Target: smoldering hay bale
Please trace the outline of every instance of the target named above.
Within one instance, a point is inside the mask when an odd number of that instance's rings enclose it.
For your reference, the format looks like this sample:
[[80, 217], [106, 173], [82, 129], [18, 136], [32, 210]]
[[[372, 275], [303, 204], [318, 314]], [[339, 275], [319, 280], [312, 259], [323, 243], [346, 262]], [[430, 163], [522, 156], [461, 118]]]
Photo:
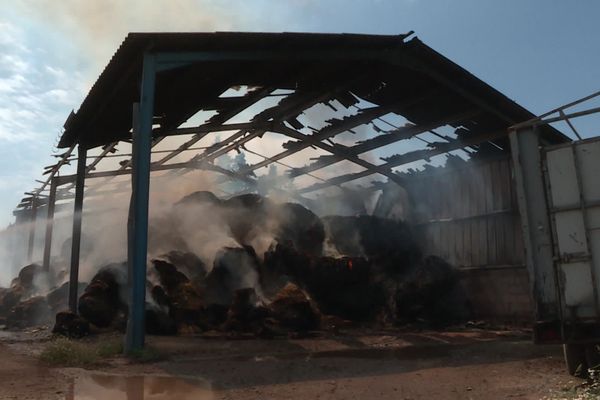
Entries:
[[292, 245], [302, 253], [307, 253], [311, 255], [321, 255], [323, 250], [323, 245], [325, 237], [325, 231], [324, 226], [319, 217], [311, 211], [299, 204], [295, 203], [284, 203], [274, 206], [272, 214], [272, 218], [276, 218], [275, 237], [278, 242], [288, 245]]
[[255, 288], [259, 283], [259, 269], [260, 261], [252, 248], [248, 246], [243, 248], [225, 247], [217, 252], [212, 269], [206, 278], [206, 289], [205, 296], [206, 304], [214, 304], [229, 305], [232, 303], [235, 291], [240, 289], [251, 288]]
[[258, 332], [263, 326], [264, 320], [268, 315], [268, 310], [263, 306], [258, 304], [258, 298], [254, 288], [244, 288], [235, 290], [231, 305], [227, 313], [227, 318], [222, 329], [243, 332]]
[[70, 311], [61, 311], [56, 314], [55, 320], [55, 324], [52, 330], [52, 333], [59, 334], [71, 338], [80, 338], [90, 334], [90, 327], [88, 322], [76, 314]]
[[34, 263], [26, 266], [21, 269], [17, 277], [12, 281], [11, 286], [17, 285], [21, 286], [27, 290], [32, 290], [34, 287], [34, 280], [36, 276], [40, 275], [43, 271], [42, 266]]
[[320, 314], [310, 300], [308, 295], [294, 283], [289, 283], [283, 287], [275, 297], [268, 307], [272, 317], [283, 327], [296, 331], [310, 331], [318, 328], [320, 318]]
[[175, 206], [196, 205], [203, 205], [218, 206], [222, 203], [220, 199], [211, 192], [207, 191], [196, 191], [185, 196], [181, 199], [175, 203]]
[[311, 257], [290, 247], [278, 244], [275, 248], [265, 254], [265, 270], [274, 275], [282, 275], [303, 287], [310, 293], [322, 312], [354, 320], [363, 320], [372, 317], [381, 306], [383, 301], [380, 294], [378, 285], [371, 280], [371, 266], [365, 258], [355, 257], [334, 258], [330, 257]]
[[169, 316], [167, 312], [159, 307], [153, 306], [147, 304], [145, 314], [145, 327], [146, 333], [154, 335], [173, 335], [177, 333], [177, 325], [175, 320]]
[[191, 281], [204, 279], [208, 271], [206, 264], [195, 254], [191, 252], [186, 252], [178, 250], [172, 250], [161, 256], [157, 259], [163, 259], [174, 265], [182, 273]]
[[223, 202], [224, 213], [231, 235], [236, 242], [242, 245], [250, 245], [252, 240], [256, 237], [269, 231], [270, 213], [273, 208], [273, 203], [265, 197], [255, 194], [246, 194], [235, 196]]
[[46, 275], [40, 265], [36, 264], [29, 264], [21, 269], [18, 275], [13, 279], [9, 288], [3, 290], [0, 294], [0, 316], [7, 316], [11, 309], [17, 306], [22, 301], [27, 299], [32, 296], [39, 294], [41, 288], [36, 287], [35, 282], [37, 278], [45, 279]]
[[47, 304], [44, 296], [35, 296], [20, 302], [11, 309], [6, 318], [6, 325], [10, 328], [23, 328], [35, 325], [45, 324], [51, 321], [51, 311]]
[[114, 322], [120, 313], [126, 312], [125, 295], [124, 290], [125, 290], [127, 271], [125, 263], [115, 263], [102, 267], [92, 279], [79, 299], [78, 309], [81, 316], [88, 321], [98, 327], [108, 327]]
[[426, 320], [438, 325], [455, 322], [464, 319], [469, 315], [465, 297], [459, 289], [458, 282], [458, 271], [451, 265], [439, 257], [435, 256], [427, 256], [419, 263], [414, 265], [403, 277], [398, 283], [396, 295], [398, 318], [402, 321]]
[[421, 258], [421, 251], [413, 233], [408, 225], [399, 221], [367, 215], [359, 216], [330, 216], [322, 218], [330, 242], [341, 255], [357, 257], [362, 256], [368, 258], [372, 261], [384, 264], [393, 272], [401, 272], [404, 267], [414, 264]]
[[[187, 325], [197, 325], [199, 321], [204, 302], [200, 294], [192, 285], [189, 279], [172, 264], [162, 260], [153, 260], [152, 263], [159, 276], [160, 283], [161, 287], [154, 287], [151, 292], [154, 299], [158, 305], [168, 308], [168, 317], [171, 318], [176, 326]], [[167, 321], [166, 316], [162, 314], [158, 308], [155, 309], [151, 308], [147, 311], [151, 314], [152, 321], [155, 325], [164, 327], [167, 332], [170, 328]]]
[[[65, 282], [58, 287], [52, 289], [47, 293], [46, 298], [48, 305], [54, 313], [68, 309], [69, 282]], [[80, 281], [78, 284], [78, 293], [83, 293], [88, 284]]]

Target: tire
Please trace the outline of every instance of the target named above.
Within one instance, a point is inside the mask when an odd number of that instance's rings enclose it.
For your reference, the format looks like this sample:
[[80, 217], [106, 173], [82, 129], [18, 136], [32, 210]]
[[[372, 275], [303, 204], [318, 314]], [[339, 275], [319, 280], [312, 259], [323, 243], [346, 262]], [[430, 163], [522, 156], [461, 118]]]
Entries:
[[573, 376], [585, 376], [588, 367], [586, 357], [586, 346], [579, 344], [563, 344], [564, 357], [568, 373]]

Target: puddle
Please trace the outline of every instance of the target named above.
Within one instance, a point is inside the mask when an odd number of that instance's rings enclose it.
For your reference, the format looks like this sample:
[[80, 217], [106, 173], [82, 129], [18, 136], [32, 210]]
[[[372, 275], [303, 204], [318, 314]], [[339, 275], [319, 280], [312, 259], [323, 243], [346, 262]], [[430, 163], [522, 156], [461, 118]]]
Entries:
[[206, 381], [197, 379], [187, 379], [164, 376], [123, 376], [103, 374], [94, 374], [77, 378], [72, 384], [65, 397], [66, 400], [97, 400], [101, 399], [118, 400], [165, 400], [169, 399], [186, 400], [211, 400], [215, 398], [210, 383]]

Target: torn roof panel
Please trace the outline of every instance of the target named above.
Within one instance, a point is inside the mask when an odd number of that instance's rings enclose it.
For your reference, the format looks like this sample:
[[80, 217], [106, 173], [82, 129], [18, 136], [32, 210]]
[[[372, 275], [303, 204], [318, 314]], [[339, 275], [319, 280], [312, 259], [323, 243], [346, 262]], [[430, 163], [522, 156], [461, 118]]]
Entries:
[[[263, 88], [264, 92], [253, 97], [259, 98], [271, 89], [288, 89], [295, 93], [261, 116], [268, 119], [275, 115], [283, 115], [293, 123], [304, 103], [311, 106], [311, 96], [318, 102], [336, 101], [349, 108], [357, 101], [357, 96], [375, 105], [387, 107], [416, 124], [425, 124], [468, 111], [477, 111], [471, 119], [475, 125], [493, 130], [505, 129], [512, 124], [532, 118], [532, 114], [468, 72], [433, 50], [416, 38], [407, 40], [407, 35], [385, 36], [377, 35], [286, 33], [132, 33], [128, 35], [92, 88], [76, 114], [69, 117], [58, 147], [68, 147], [76, 142], [90, 148], [130, 137], [132, 104], [138, 100], [143, 55], [146, 51], [161, 52], [249, 52], [255, 54], [255, 59], [242, 61], [223, 60], [198, 63], [158, 73], [156, 83], [155, 115], [164, 130], [175, 128], [202, 109], [219, 109], [211, 123], [221, 123], [231, 114], [244, 105], [244, 100], [218, 101], [220, 95], [232, 86], [244, 85]], [[342, 56], [331, 59], [306, 58], [279, 59], [262, 58], [261, 54], [297, 54], [305, 51], [336, 52]], [[550, 143], [560, 143], [569, 139], [551, 127], [543, 127], [543, 137]], [[352, 58], [345, 59], [343, 54], [354, 53]], [[382, 55], [376, 60], [371, 57], [374, 53]], [[355, 56], [365, 51], [365, 57]]]

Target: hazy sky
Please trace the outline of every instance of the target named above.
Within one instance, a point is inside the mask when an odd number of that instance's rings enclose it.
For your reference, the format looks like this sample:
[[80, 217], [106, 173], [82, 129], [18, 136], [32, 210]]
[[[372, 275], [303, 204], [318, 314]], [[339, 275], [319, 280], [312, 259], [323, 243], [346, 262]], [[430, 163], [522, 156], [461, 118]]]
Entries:
[[[64, 121], [71, 110], [76, 110], [90, 87], [128, 31], [289, 31], [397, 34], [413, 30], [421, 40], [535, 113], [540, 113], [600, 89], [600, 0], [563, 1], [553, 0], [344, 0], [155, 0], [151, 1], [137, 0], [0, 0], [0, 227], [12, 221], [12, 210], [26, 190], [32, 189], [41, 177], [43, 166], [53, 163], [52, 153]], [[584, 121], [579, 125], [589, 137], [600, 132], [598, 124]]]

